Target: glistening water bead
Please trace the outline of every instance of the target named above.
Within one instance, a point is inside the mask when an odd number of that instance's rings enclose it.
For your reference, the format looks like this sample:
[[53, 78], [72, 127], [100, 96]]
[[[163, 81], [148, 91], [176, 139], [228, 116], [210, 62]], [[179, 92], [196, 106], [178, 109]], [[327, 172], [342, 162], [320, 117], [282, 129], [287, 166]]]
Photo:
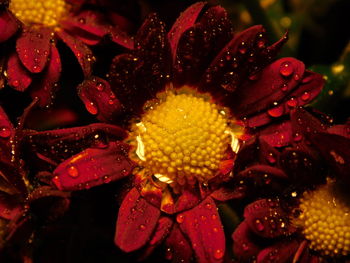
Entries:
[[137, 144], [136, 152], [139, 164], [161, 181], [170, 184], [175, 182], [181, 185], [188, 183], [192, 184], [197, 181], [202, 182], [206, 181], [214, 176], [219, 169], [219, 165], [224, 157], [226, 149], [230, 144], [232, 133], [228, 124], [227, 117], [222, 113], [217, 105], [206, 100], [202, 97], [198, 97], [192, 94], [176, 94], [169, 92], [165, 99], [160, 103], [143, 115], [141, 121], [135, 125], [133, 135]]

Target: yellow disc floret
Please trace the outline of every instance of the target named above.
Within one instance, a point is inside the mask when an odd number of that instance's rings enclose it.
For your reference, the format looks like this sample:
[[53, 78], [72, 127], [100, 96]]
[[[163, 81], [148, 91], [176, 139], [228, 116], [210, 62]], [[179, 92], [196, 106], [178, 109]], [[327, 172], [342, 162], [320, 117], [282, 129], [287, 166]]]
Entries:
[[68, 4], [63, 0], [11, 0], [9, 8], [16, 16], [20, 20], [24, 23], [29, 25], [32, 24], [39, 24], [47, 26], [56, 26], [61, 18], [67, 13], [68, 9]]
[[189, 94], [175, 94], [171, 92], [161, 102], [143, 115], [141, 121], [135, 127], [133, 133], [136, 138], [137, 144], [137, 148], [136, 153], [139, 160], [138, 161], [148, 172], [156, 177], [161, 181], [170, 184], [175, 182], [181, 185], [186, 183], [203, 182], [213, 177], [218, 170], [221, 161], [230, 142], [231, 135], [224, 112], [219, 109], [217, 105], [210, 102], [204, 98]]
[[348, 202], [344, 200], [334, 188], [334, 183], [329, 182], [328, 184], [322, 186], [314, 191], [306, 192], [303, 195], [300, 206], [301, 212], [298, 222], [302, 227], [305, 237], [310, 243], [310, 248], [324, 255], [332, 256], [349, 255], [350, 253], [350, 211]]

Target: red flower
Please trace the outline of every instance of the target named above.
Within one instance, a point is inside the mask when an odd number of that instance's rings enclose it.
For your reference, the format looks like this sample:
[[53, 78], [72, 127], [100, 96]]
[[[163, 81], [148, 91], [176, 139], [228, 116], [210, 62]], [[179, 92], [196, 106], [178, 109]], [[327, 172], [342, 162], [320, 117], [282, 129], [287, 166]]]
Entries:
[[[279, 194], [270, 193], [270, 198], [258, 200], [247, 206], [244, 211], [244, 220], [233, 233], [234, 244], [233, 249], [236, 256], [241, 262], [250, 262], [254, 259], [258, 262], [323, 262], [322, 260], [329, 258], [339, 260], [350, 254], [350, 237], [349, 233], [350, 225], [349, 213], [350, 209], [348, 201], [349, 171], [348, 163], [350, 159], [350, 145], [349, 124], [330, 127], [300, 108], [292, 116], [293, 130], [298, 133], [297, 140], [294, 139], [294, 146], [289, 151], [295, 156], [288, 160], [284, 152], [280, 156], [285, 164], [281, 171], [291, 177], [287, 188], [281, 188]], [[310, 160], [318, 159], [318, 164], [313, 166]], [[329, 177], [326, 184], [326, 177]]]
[[112, 41], [129, 49], [132, 45], [132, 40], [116, 26], [109, 25], [102, 14], [96, 11], [80, 9], [81, 3], [62, 0], [56, 1], [31, 1], [11, 0], [6, 8], [1, 7], [0, 14], [0, 43], [3, 43], [1, 59], [2, 66], [1, 79], [5, 76], [9, 85], [16, 90], [21, 91], [29, 90], [32, 97], [38, 97], [40, 106], [49, 106], [55, 93], [61, 73], [61, 58], [55, 42], [61, 41], [69, 47], [74, 54], [82, 70], [84, 77], [89, 77], [92, 72], [92, 68], [95, 58], [88, 45], [97, 45], [104, 36], [110, 36]]
[[[40, 218], [47, 220], [53, 219], [63, 214], [69, 206], [69, 195], [47, 185], [38, 186], [30, 183], [28, 176], [28, 172], [21, 158], [21, 153], [20, 144], [22, 140], [23, 133], [21, 125], [15, 128], [9, 120], [2, 108], [0, 106], [0, 209], [0, 243], [1, 259], [4, 254], [2, 252], [6, 249], [17, 249], [16, 246], [19, 247], [21, 254], [17, 256], [23, 256], [22, 252], [30, 249], [29, 243], [27, 243], [29, 238], [34, 231], [35, 221]], [[20, 118], [23, 124], [24, 117]]]
[[[57, 166], [53, 173], [56, 186], [62, 190], [77, 190], [122, 178], [130, 174], [134, 165], [133, 160], [138, 164], [133, 187], [123, 200], [119, 212], [116, 230], [115, 243], [124, 251], [129, 252], [142, 249], [145, 257], [163, 242], [167, 247], [166, 256], [176, 262], [190, 262], [194, 254], [199, 262], [222, 262], [225, 254], [225, 238], [215, 201], [224, 201], [241, 194], [238, 190], [224, 187], [232, 176], [232, 166], [241, 142], [247, 133], [260, 132], [274, 147], [289, 144], [290, 137], [286, 138], [275, 132], [280, 130], [287, 134], [290, 130], [282, 127], [290, 127], [290, 121], [267, 125], [290, 112], [293, 108], [310, 102], [320, 91], [324, 82], [321, 76], [305, 69], [304, 64], [293, 58], [274, 59], [277, 52], [286, 40], [286, 36], [272, 46], [268, 46], [263, 26], [255, 26], [235, 35], [224, 9], [218, 6], [206, 9], [205, 4], [200, 2], [188, 8], [175, 23], [170, 32], [166, 33], [164, 24], [153, 14], [144, 23], [136, 35], [134, 51], [114, 57], [109, 76], [111, 87], [107, 82], [87, 81], [81, 84], [79, 94], [89, 112], [96, 115], [100, 120], [111, 122], [118, 118], [130, 123], [130, 135], [126, 140], [130, 145], [120, 141], [126, 137], [119, 128], [111, 125], [101, 131], [105, 140], [101, 147], [90, 142], [88, 148], [78, 153], [81, 142], [96, 135], [96, 125], [85, 127], [37, 133], [32, 134], [31, 143], [37, 146], [36, 151], [39, 158]], [[57, 147], [51, 151], [41, 146], [57, 142]], [[79, 147], [73, 147], [73, 152], [64, 152], [77, 139]], [[102, 136], [98, 131], [97, 141]]]

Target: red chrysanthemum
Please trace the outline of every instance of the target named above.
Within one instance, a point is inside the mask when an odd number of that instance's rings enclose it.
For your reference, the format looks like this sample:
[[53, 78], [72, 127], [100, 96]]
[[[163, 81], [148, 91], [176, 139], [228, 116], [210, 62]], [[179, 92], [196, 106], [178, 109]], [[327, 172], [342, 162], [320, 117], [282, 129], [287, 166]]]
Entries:
[[[309, 103], [322, 90], [323, 77], [306, 69], [303, 63], [293, 58], [275, 59], [275, 55], [286, 40], [287, 36], [268, 47], [263, 26], [255, 26], [235, 35], [225, 10], [218, 6], [207, 8], [205, 3], [199, 2], [188, 8], [179, 18], [168, 34], [162, 21], [154, 14], [149, 16], [135, 36], [135, 45], [133, 51], [114, 58], [109, 75], [110, 84], [106, 82], [87, 80], [79, 86], [79, 94], [89, 112], [106, 122], [121, 120], [129, 126], [129, 137], [118, 127], [109, 124], [99, 131], [96, 124], [92, 126], [36, 133], [32, 134], [30, 141], [40, 159], [57, 166], [53, 173], [53, 181], [60, 190], [79, 190], [128, 176], [136, 164], [134, 186], [125, 197], [120, 207], [116, 229], [115, 243], [124, 251], [129, 252], [141, 249], [146, 257], [161, 243], [167, 246], [166, 256], [176, 262], [189, 262], [195, 256], [199, 262], [222, 262], [225, 254], [225, 238], [215, 201], [223, 201], [241, 194], [236, 188], [227, 188], [224, 183], [232, 179], [232, 167], [242, 140], [247, 139], [245, 135], [259, 132], [271, 146], [283, 146], [289, 144], [290, 123], [287, 117], [292, 108]], [[85, 150], [78, 152], [76, 146], [71, 153], [69, 145], [78, 139], [80, 147], [86, 135], [104, 143], [90, 144]], [[50, 149], [43, 147], [48, 141], [57, 145]], [[283, 115], [287, 120], [278, 122]]]
[[85, 78], [90, 77], [95, 57], [88, 46], [98, 44], [104, 36], [110, 36], [111, 40], [120, 45], [127, 48], [132, 48], [132, 40], [115, 25], [109, 24], [101, 12], [80, 8], [84, 2], [68, 1], [63, 0], [53, 1], [35, 1], [13, 0], [6, 3], [1, 3], [0, 12], [0, 41], [2, 45], [1, 64], [1, 79], [6, 78], [9, 86], [19, 91], [29, 90], [31, 97], [39, 97], [39, 106], [49, 106], [54, 95], [61, 73], [61, 58], [56, 45], [56, 41], [62, 41], [74, 54], [80, 66]]
[[[28, 177], [28, 172], [21, 158], [21, 152], [20, 145], [23, 135], [22, 126], [14, 127], [1, 107], [0, 108], [0, 242], [1, 260], [3, 260], [3, 250], [8, 249], [16, 249], [16, 253], [18, 252], [16, 246], [18, 246], [20, 254], [18, 257], [24, 256], [25, 250], [30, 250], [29, 239], [33, 232], [35, 223], [39, 218], [49, 220], [62, 215], [69, 206], [69, 194], [60, 191], [48, 185], [35, 185], [31, 183]], [[25, 121], [23, 116], [20, 121]]]
[[[350, 137], [348, 124], [331, 127], [301, 109], [292, 114], [293, 131], [298, 135], [293, 139], [293, 147], [284, 151], [281, 155], [277, 154], [278, 160], [285, 164], [280, 168], [283, 173], [290, 176], [289, 187], [280, 188], [280, 193], [270, 193], [270, 198], [258, 200], [248, 205], [244, 211], [244, 220], [233, 233], [234, 246], [233, 247], [234, 253], [240, 262], [250, 262], [254, 260], [258, 262], [321, 262], [326, 259], [335, 260], [344, 260], [350, 253], [350, 212], [348, 188], [349, 183], [348, 164], [350, 157]], [[311, 160], [319, 160], [316, 166]], [[286, 158], [289, 154], [290, 158]]]

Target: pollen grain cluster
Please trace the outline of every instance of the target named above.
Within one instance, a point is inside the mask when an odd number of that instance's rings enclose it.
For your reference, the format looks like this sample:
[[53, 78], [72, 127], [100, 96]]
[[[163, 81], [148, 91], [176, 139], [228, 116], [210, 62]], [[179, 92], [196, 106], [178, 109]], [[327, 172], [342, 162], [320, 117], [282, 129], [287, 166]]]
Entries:
[[29, 25], [32, 24], [39, 24], [47, 26], [57, 26], [58, 22], [67, 12], [68, 8], [68, 4], [63, 0], [11, 0], [9, 8], [16, 16], [20, 20], [24, 23]]
[[214, 176], [218, 169], [220, 163], [229, 144], [229, 137], [227, 121], [226, 117], [220, 111], [217, 105], [210, 102], [201, 97], [197, 97], [191, 94], [177, 94], [171, 93], [167, 95], [166, 99], [144, 114], [140, 123], [137, 124], [135, 132], [138, 144], [137, 156], [139, 157], [141, 165], [160, 180], [167, 183], [171, 183], [175, 182], [181, 185], [198, 181], [202, 182], [207, 180]]
[[300, 208], [302, 212], [299, 218], [302, 226], [305, 237], [310, 243], [310, 248], [322, 254], [334, 257], [344, 255], [342, 256], [350, 255], [350, 210], [348, 205], [340, 198], [336, 196], [332, 186], [329, 182], [327, 185], [322, 186], [314, 191], [309, 192], [305, 192], [301, 200]]

